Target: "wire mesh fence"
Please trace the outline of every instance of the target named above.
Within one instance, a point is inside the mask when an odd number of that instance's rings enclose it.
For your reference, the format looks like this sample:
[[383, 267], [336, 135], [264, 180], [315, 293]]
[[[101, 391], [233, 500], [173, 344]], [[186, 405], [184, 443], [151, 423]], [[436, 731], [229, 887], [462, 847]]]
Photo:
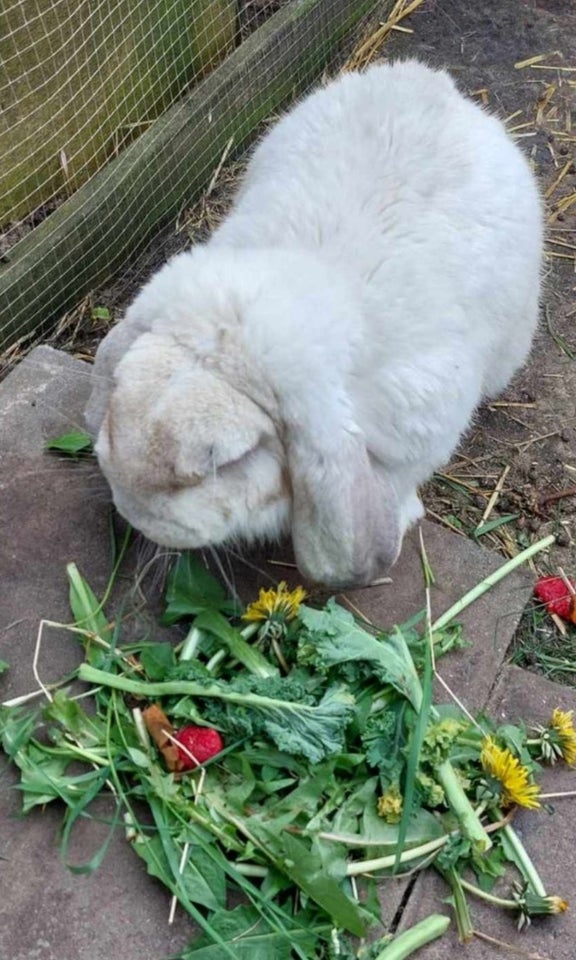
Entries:
[[[263, 119], [306, 89], [321, 73], [337, 45], [374, 5], [374, 0], [20, 0], [7, 2], [0, 16], [0, 348], [42, 332], [97, 283], [114, 273], [140, 252], [155, 234], [205, 188], [224, 163], [240, 153]], [[408, 7], [406, 0], [399, 0], [389, 8]]]

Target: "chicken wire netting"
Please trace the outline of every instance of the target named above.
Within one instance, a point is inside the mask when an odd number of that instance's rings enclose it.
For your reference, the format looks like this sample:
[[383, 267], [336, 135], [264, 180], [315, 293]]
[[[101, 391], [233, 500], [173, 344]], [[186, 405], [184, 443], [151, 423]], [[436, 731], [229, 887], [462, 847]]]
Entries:
[[19, 0], [9, 6], [9, 0], [0, 12], [0, 219], [2, 223], [4, 250], [21, 238], [27, 216], [36, 222], [116, 155], [180, 97], [191, 83], [222, 59], [234, 44], [236, 29], [236, 0]]
[[[119, 250], [127, 260], [139, 253], [159, 229], [207, 185], [218, 169], [247, 143], [260, 122], [307, 87], [320, 75], [336, 37], [340, 41], [359, 17], [375, 4], [364, 0], [85, 0], [5, 0], [0, 12], [0, 345], [26, 340], [78, 300], [92, 284], [117, 271]], [[271, 34], [272, 22], [293, 9], [301, 19], [283, 32], [280, 43], [271, 42], [234, 74], [207, 101], [204, 117], [196, 104], [197, 119], [205, 121], [201, 137], [195, 124], [175, 123], [173, 131], [170, 119], [192, 92], [197, 91], [264, 30]], [[164, 143], [161, 150], [152, 149], [148, 163], [137, 145], [155, 141]], [[37, 248], [29, 241], [41, 232], [43, 244]]]

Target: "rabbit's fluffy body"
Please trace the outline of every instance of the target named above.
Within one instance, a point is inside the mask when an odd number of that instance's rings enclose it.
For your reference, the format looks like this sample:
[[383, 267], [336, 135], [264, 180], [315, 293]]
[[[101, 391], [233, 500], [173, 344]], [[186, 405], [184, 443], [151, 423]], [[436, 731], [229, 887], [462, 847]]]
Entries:
[[449, 458], [481, 398], [499, 393], [526, 357], [537, 321], [542, 243], [541, 204], [529, 166], [500, 123], [458, 93], [450, 78], [413, 61], [346, 75], [302, 101], [267, 134], [254, 153], [232, 211], [208, 242], [174, 258], [147, 284], [99, 350], [88, 422], [99, 435], [96, 450], [120, 511], [152, 540], [177, 548], [278, 536], [291, 531], [300, 570], [312, 579], [335, 585], [365, 582], [396, 560], [405, 528], [423, 513], [416, 488]]

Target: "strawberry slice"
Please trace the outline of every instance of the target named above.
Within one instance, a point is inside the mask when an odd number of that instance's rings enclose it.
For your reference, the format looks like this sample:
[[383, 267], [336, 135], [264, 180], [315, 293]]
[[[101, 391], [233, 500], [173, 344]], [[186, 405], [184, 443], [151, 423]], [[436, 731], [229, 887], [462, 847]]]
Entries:
[[[558, 576], [541, 577], [535, 585], [534, 592], [535, 597], [543, 603], [549, 613], [554, 614], [569, 622], [576, 623], [576, 597], [571, 593], [567, 584], [562, 577]], [[574, 584], [570, 582], [574, 589]]]
[[219, 733], [215, 729], [190, 725], [177, 732], [174, 738], [177, 742], [179, 769], [183, 771], [195, 769], [198, 765], [204, 763], [221, 752], [224, 747], [224, 743]]

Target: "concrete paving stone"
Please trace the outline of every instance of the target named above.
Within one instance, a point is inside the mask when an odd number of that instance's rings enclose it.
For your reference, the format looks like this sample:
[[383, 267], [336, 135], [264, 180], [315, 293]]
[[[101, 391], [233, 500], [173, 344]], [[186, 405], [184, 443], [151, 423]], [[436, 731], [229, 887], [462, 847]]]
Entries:
[[[43, 454], [44, 439], [72, 426], [82, 426], [82, 412], [88, 391], [87, 366], [48, 348], [38, 348], [0, 386], [0, 656], [12, 665], [0, 682], [0, 698], [4, 700], [35, 688], [31, 667], [39, 620], [44, 617], [65, 623], [69, 618], [65, 564], [74, 560], [98, 594], [103, 591], [110, 569], [110, 509], [107, 495], [92, 467]], [[0, 957], [15, 960], [105, 960], [122, 955], [123, 960], [156, 960], [178, 950], [195, 929], [180, 913], [173, 928], [167, 927], [168, 894], [150, 877], [117, 831], [103, 865], [91, 876], [73, 876], [59, 860], [57, 846], [61, 810], [50, 806], [21, 820], [14, 773], [3, 766], [0, 784], [2, 818], [0, 876]], [[472, 648], [446, 658], [442, 672], [473, 708], [484, 703], [500, 672], [504, 655], [530, 590], [530, 576], [517, 572], [460, 617]], [[423, 532], [428, 556], [437, 580], [432, 592], [433, 616], [439, 614], [501, 563], [500, 559], [439, 526], [424, 523]], [[424, 586], [417, 534], [408, 536], [401, 559], [392, 573], [394, 584], [348, 592], [345, 599], [383, 628], [401, 622], [424, 606]], [[220, 562], [227, 580], [247, 599], [255, 595], [260, 585], [286, 577], [291, 583], [299, 580], [294, 570], [269, 563], [270, 559], [290, 560], [286, 545], [241, 559], [223, 553]], [[45, 682], [58, 678], [78, 663], [78, 647], [71, 635], [61, 630], [47, 630], [38, 667]], [[88, 858], [97, 846], [102, 826], [85, 822], [76, 842], [74, 863]], [[402, 883], [383, 888], [383, 919], [389, 923], [399, 907], [405, 888]], [[126, 593], [142, 560], [137, 545], [130, 557], [119, 594]], [[147, 591], [158, 608], [159, 580]]]
[[41, 457], [44, 440], [73, 429], [84, 429], [83, 410], [90, 391], [89, 365], [77, 360], [65, 353], [46, 346], [41, 346], [34, 349], [12, 372], [0, 385], [0, 463], [5, 457], [20, 456]]
[[[521, 811], [514, 817], [514, 826], [539, 872], [548, 893], [572, 901], [572, 909], [560, 916], [536, 919], [527, 931], [519, 933], [511, 915], [470, 897], [469, 902], [474, 927], [482, 933], [511, 946], [519, 957], [532, 957], [538, 960], [574, 960], [576, 937], [576, 913], [574, 909], [574, 877], [576, 873], [576, 847], [573, 840], [574, 805], [576, 798], [560, 798], [549, 802], [549, 806], [539, 811]], [[505, 666], [487, 706], [488, 714], [500, 723], [510, 722], [547, 723], [555, 706], [565, 710], [576, 710], [576, 691], [513, 666]], [[437, 875], [430, 872], [418, 878], [402, 917], [401, 931], [434, 912], [452, 913], [443, 901], [447, 895], [447, 887]], [[543, 793], [576, 791], [576, 771], [562, 763], [552, 768], [545, 768], [541, 778]], [[461, 948], [454, 925], [442, 939], [422, 949], [418, 956], [422, 960], [443, 960]], [[476, 939], [465, 947], [465, 956], [471, 960], [487, 960], [516, 955], [500, 946]], [[509, 896], [511, 885], [505, 884], [502, 889], [502, 896]]]

